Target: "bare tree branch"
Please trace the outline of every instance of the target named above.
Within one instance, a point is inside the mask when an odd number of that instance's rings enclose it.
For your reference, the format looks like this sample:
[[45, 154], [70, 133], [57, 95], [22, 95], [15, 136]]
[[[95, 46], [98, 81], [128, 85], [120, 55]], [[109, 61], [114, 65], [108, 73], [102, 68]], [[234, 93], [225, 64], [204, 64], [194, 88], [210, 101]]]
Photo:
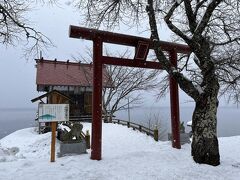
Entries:
[[[27, 43], [23, 46], [25, 46], [25, 55], [29, 56], [38, 54], [38, 52], [48, 47], [53, 45], [50, 39], [40, 32], [33, 28], [33, 26], [28, 25], [28, 21], [25, 17], [25, 15], [30, 9], [29, 7], [31, 3], [35, 3], [38, 1], [33, 1], [29, 0], [25, 1], [10, 0], [6, 1], [7, 0], [3, 0], [1, 1], [0, 2], [0, 43], [7, 45], [14, 45], [22, 41]], [[23, 37], [27, 38], [25, 39], [27, 40], [23, 41]], [[52, 2], [53, 4], [53, 1], [49, 1], [50, 3]], [[40, 1], [43, 2], [45, 1]]]

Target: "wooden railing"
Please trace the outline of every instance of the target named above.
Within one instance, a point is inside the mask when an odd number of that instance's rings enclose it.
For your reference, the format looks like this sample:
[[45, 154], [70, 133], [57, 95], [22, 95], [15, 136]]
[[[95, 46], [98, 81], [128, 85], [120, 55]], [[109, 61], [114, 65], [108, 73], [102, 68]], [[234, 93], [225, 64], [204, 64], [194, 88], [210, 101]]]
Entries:
[[133, 128], [133, 130], [137, 129], [138, 130], [141, 132], [146, 133], [148, 135], [153, 137], [155, 141], [158, 141], [158, 129], [156, 128], [153, 130], [142, 125], [132, 122], [131, 122], [124, 120], [116, 119], [112, 119], [112, 123], [117, 124], [115, 123], [120, 124], [126, 126], [129, 128], [131, 128], [129, 127]]

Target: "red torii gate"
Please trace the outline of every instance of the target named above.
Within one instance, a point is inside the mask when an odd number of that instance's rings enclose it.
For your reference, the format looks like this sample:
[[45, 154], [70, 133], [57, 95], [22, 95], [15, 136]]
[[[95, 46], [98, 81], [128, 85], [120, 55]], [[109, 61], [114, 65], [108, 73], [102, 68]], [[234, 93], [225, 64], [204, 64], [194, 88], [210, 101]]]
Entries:
[[[93, 93], [92, 124], [92, 132], [91, 159], [96, 160], [101, 160], [102, 148], [101, 149], [102, 143], [102, 65], [105, 64], [123, 66], [144, 68], [157, 69], [162, 69], [161, 64], [158, 62], [146, 61], [147, 54], [153, 47], [152, 41], [150, 39], [116, 33], [109, 32], [75, 26], [70, 25], [69, 32], [69, 36], [72, 38], [79, 38], [93, 41]], [[179, 124], [179, 104], [178, 85], [174, 78], [170, 77], [170, 93], [171, 109], [172, 143], [172, 147], [180, 149], [181, 147], [180, 143]], [[103, 56], [103, 42], [108, 43], [131, 46], [135, 47], [135, 54], [134, 59], [121, 58], [113, 57]], [[173, 66], [177, 67], [177, 53], [190, 53], [190, 48], [185, 45], [161, 41], [161, 49], [168, 52], [170, 60]]]

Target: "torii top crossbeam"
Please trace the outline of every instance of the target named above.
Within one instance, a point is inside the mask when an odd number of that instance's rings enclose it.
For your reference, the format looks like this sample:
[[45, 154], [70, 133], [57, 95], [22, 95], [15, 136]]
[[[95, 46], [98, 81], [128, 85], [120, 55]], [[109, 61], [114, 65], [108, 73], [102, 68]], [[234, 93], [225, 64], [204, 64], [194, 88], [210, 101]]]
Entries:
[[[149, 68], [154, 69], [162, 69], [160, 62], [148, 61], [146, 60], [149, 50], [153, 48], [153, 44], [151, 39], [140, 37], [115, 33], [93, 29], [86, 28], [74, 26], [70, 26], [69, 31], [69, 36], [73, 38], [79, 38], [93, 41], [93, 105], [92, 112], [93, 116], [92, 123], [92, 132], [91, 159], [97, 160], [101, 160], [102, 126], [102, 65], [105, 64], [133, 67]], [[172, 146], [175, 148], [181, 148], [180, 144], [179, 123], [179, 107], [178, 86], [176, 82], [173, 77], [170, 77], [170, 90], [171, 112], [172, 136]], [[103, 50], [103, 43], [109, 43], [121, 45], [131, 46], [135, 47], [135, 55], [133, 59], [121, 58], [104, 56], [102, 52]], [[182, 53], [186, 54], [190, 53], [190, 48], [186, 45], [162, 41], [160, 41], [160, 46], [163, 51], [167, 51], [169, 54], [169, 58], [173, 66], [177, 67], [177, 53]]]
[[[98, 37], [101, 37], [102, 42], [131, 46], [137, 47], [139, 41], [145, 42], [149, 43], [149, 48], [152, 49], [153, 47], [152, 42], [151, 40], [147, 38], [134, 36], [117, 33], [92, 29], [82, 27], [74, 26], [71, 25], [69, 31], [69, 36], [73, 38], [80, 38], [88, 40], [93, 40]], [[160, 41], [161, 47], [163, 51], [170, 51], [174, 48], [177, 53], [188, 53], [191, 51], [190, 50], [189, 46], [181, 44], [173, 43], [164, 41]]]
[[[155, 69], [162, 69], [162, 68], [161, 64], [157, 62], [147, 61], [146, 60], [147, 55], [149, 50], [153, 48], [153, 45], [151, 39], [140, 37], [111, 32], [92, 29], [82, 27], [74, 26], [71, 25], [69, 29], [69, 36], [73, 38], [84, 39], [88, 40], [95, 41], [100, 38], [101, 43], [106, 42], [104, 43], [109, 43], [121, 45], [131, 46], [135, 47], [135, 56], [133, 60], [135, 60], [136, 61], [132, 61], [132, 59], [120, 58], [104, 56], [101, 54], [102, 63], [105, 64], [134, 67], [148, 68]], [[161, 46], [162, 50], [170, 52], [173, 50], [177, 53], [184, 53], [186, 54], [190, 52], [190, 48], [186, 45], [168, 42], [164, 41], [160, 41]]]

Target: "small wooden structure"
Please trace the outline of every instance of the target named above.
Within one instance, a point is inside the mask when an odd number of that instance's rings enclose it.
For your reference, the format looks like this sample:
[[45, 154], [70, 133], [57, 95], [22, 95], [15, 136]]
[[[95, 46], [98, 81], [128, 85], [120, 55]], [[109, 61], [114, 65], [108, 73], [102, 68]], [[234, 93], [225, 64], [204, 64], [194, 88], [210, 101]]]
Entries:
[[69, 97], [62, 93], [56, 90], [52, 90], [54, 91], [51, 91], [42, 95], [31, 100], [31, 102], [42, 101], [40, 102], [44, 103], [42, 99], [44, 98], [48, 98], [47, 99], [49, 103], [54, 102], [57, 104], [69, 104], [71, 99]]
[[[74, 120], [85, 119], [91, 120], [92, 114], [92, 103], [93, 71], [92, 64], [77, 63], [75, 62], [51, 60], [38, 59], [36, 60], [37, 64], [36, 66], [37, 70], [37, 78], [36, 76], [37, 91], [44, 92], [49, 92], [44, 96], [48, 98], [46, 103], [49, 103], [52, 99], [60, 97], [53, 95], [57, 93], [57, 94], [61, 93], [61, 97], [65, 97], [69, 98], [70, 110], [70, 120]], [[108, 75], [104, 66], [102, 67], [103, 73], [103, 80], [102, 78], [104, 88], [109, 88], [113, 87], [111, 79]], [[49, 93], [54, 92], [56, 93]]]

